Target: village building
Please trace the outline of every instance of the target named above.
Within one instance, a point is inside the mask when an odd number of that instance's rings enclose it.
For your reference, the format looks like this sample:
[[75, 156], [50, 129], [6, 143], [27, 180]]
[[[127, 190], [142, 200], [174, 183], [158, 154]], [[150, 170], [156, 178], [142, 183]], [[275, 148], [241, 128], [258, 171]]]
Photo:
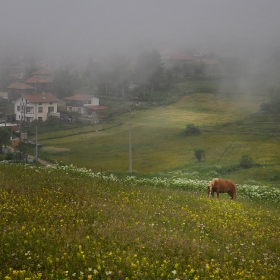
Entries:
[[54, 71], [51, 69], [43, 69], [32, 73], [32, 76], [38, 78], [39, 78], [50, 81], [52, 82], [54, 78]]
[[45, 91], [51, 91], [51, 86], [52, 82], [49, 80], [41, 78], [37, 76], [34, 76], [25, 81], [25, 84], [32, 86], [34, 89], [35, 93]]
[[46, 121], [48, 117], [53, 116], [59, 117], [59, 113], [57, 111], [57, 107], [59, 100], [49, 92], [43, 92], [39, 93], [21, 93], [19, 97], [14, 100], [14, 111], [16, 115], [16, 121], [20, 121], [31, 122], [35, 120], [42, 121]]
[[26, 83], [17, 82], [13, 82], [7, 87], [8, 95], [8, 99], [9, 101], [13, 101], [17, 98], [23, 93], [31, 93], [35, 91], [35, 89], [33, 86], [25, 84]]
[[107, 107], [101, 106], [99, 104], [99, 98], [92, 96], [94, 95], [84, 94], [75, 94], [75, 95], [64, 98], [66, 102], [66, 110], [69, 112], [76, 112], [80, 113], [84, 115], [93, 115], [95, 110], [107, 109], [105, 108]]

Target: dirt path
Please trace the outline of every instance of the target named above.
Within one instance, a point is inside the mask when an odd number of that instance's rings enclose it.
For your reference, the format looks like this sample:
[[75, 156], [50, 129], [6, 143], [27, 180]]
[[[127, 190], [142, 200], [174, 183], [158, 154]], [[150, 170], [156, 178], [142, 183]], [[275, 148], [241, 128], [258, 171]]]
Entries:
[[46, 166], [54, 167], [54, 164], [52, 164], [44, 160], [38, 158], [38, 162], [42, 164], [42, 165], [48, 167]]

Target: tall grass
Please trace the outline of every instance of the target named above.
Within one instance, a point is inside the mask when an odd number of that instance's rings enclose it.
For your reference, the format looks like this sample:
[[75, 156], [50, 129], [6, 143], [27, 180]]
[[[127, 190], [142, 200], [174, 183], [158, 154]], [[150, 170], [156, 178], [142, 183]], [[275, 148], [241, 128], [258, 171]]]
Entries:
[[[279, 192], [259, 186], [245, 186], [239, 187], [237, 202], [232, 202], [224, 195], [220, 201], [206, 197], [204, 181], [153, 178], [142, 180], [130, 176], [119, 178], [110, 174], [94, 173], [89, 170], [76, 168], [72, 166], [57, 166], [53, 168], [36, 168], [25, 165], [12, 165], [0, 164], [1, 181], [0, 186], [0, 225], [1, 229], [0, 252], [0, 279], [176, 279], [277, 279], [280, 273], [279, 224], [279, 207], [273, 206], [279, 197]], [[272, 202], [268, 206], [265, 201]], [[251, 194], [245, 194], [249, 189]]]

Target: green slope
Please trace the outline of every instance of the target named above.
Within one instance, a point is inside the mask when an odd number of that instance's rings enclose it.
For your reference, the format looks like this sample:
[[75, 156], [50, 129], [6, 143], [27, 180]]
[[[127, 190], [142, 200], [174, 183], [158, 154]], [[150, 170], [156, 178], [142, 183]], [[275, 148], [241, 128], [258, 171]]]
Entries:
[[[138, 172], [147, 173], [178, 169], [196, 171], [202, 176], [210, 178], [214, 175], [223, 175], [216, 170], [230, 170], [230, 166], [237, 165], [244, 154], [250, 155], [259, 167], [253, 169], [231, 172], [227, 177], [251, 180], [277, 180], [279, 168], [279, 139], [277, 135], [269, 133], [280, 128], [277, 122], [267, 125], [268, 119], [254, 113], [258, 112], [260, 104], [266, 100], [265, 94], [247, 95], [243, 93], [228, 94], [204, 92], [183, 96], [179, 101], [171, 105], [142, 110], [137, 106], [132, 115], [133, 170]], [[39, 135], [39, 140], [49, 151], [41, 152], [40, 156], [49, 160], [56, 160], [82, 167], [90, 168], [95, 171], [111, 171], [118, 170], [127, 172], [129, 168], [128, 144], [129, 126], [129, 117], [128, 113], [122, 116], [122, 125], [103, 131], [94, 132], [94, 128], [84, 128], [84, 133], [76, 134], [75, 130], [64, 132], [57, 132]], [[194, 124], [199, 126], [203, 133], [194, 137], [185, 137], [184, 132], [187, 124]], [[198, 163], [193, 153], [197, 149], [203, 149], [206, 153], [206, 158]], [[51, 147], [67, 149], [67, 152], [50, 153]]]

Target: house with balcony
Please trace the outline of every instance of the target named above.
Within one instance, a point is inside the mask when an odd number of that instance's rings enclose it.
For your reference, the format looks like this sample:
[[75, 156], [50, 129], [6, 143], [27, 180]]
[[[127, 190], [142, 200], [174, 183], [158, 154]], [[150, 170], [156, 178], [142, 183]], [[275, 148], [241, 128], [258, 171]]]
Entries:
[[21, 93], [19, 97], [14, 100], [14, 110], [16, 117], [16, 121], [31, 122], [35, 120], [42, 121], [46, 121], [48, 117], [53, 116], [59, 117], [60, 116], [57, 110], [59, 100], [49, 92], [43, 92], [39, 93]]
[[84, 115], [92, 115], [93, 111], [98, 109], [100, 107], [99, 104], [99, 98], [92, 96], [94, 95], [82, 94], [75, 94], [75, 95], [64, 98], [64, 99], [66, 103], [66, 110], [69, 112], [76, 112], [80, 113]]

